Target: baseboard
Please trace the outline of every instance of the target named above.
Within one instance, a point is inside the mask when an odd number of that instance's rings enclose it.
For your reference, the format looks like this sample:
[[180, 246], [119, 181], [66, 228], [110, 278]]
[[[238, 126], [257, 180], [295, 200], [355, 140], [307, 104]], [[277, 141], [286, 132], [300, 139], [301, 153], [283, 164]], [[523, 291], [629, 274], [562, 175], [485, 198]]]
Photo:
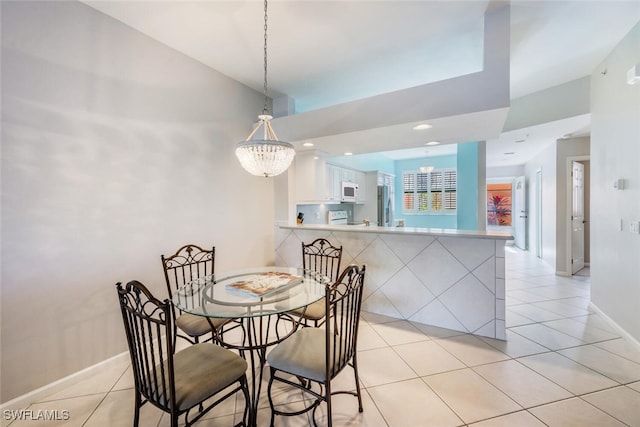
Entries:
[[126, 351], [122, 353], [58, 380], [4, 403], [0, 404], [0, 412], [7, 410], [15, 410], [24, 409], [33, 403], [39, 401], [48, 396], [58, 392], [94, 375], [105, 368], [112, 364], [116, 365], [124, 363], [130, 358], [129, 352]]
[[608, 316], [591, 301], [588, 306], [599, 315], [603, 317], [617, 333], [618, 333], [627, 341], [634, 346], [635, 346], [638, 351], [640, 351], [640, 342], [636, 338], [631, 335], [624, 329]]
[[[556, 270], [555, 275], [565, 277], [570, 277], [574, 276], [574, 274], [566, 271], [557, 271]], [[585, 268], [586, 268], [590, 267], [588, 263], [585, 263]], [[581, 271], [580, 269], [579, 271]]]

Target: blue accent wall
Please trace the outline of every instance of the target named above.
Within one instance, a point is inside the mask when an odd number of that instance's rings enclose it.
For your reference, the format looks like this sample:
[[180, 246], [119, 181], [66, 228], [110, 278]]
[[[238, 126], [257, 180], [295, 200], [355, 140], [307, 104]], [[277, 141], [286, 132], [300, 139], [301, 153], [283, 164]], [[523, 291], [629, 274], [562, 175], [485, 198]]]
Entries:
[[478, 170], [478, 142], [467, 142], [469, 143], [458, 144], [457, 161], [458, 194], [457, 201], [457, 228], [463, 230], [477, 230], [478, 228]]
[[405, 171], [417, 171], [421, 166], [432, 165], [437, 169], [446, 168], [457, 168], [457, 155], [451, 155], [449, 156], [437, 156], [425, 158], [402, 160], [395, 161], [395, 207], [394, 220], [404, 219], [406, 227], [432, 228], [457, 229], [457, 217], [455, 214], [443, 215], [432, 214], [428, 215], [404, 214], [402, 210], [403, 205], [402, 186], [402, 173]]

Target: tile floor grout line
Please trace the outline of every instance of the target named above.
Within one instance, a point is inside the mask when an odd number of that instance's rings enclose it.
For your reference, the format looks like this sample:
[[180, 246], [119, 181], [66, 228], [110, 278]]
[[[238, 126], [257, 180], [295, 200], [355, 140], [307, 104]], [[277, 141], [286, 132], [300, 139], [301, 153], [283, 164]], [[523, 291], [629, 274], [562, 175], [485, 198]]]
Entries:
[[[639, 365], [639, 369], [640, 367], [640, 363], [623, 355], [613, 352], [606, 348], [601, 347], [597, 344], [600, 344], [612, 341], [622, 340], [623, 343], [624, 341], [625, 340], [621, 337], [616, 337], [618, 338], [612, 338], [612, 339], [594, 343], [591, 343], [600, 349], [614, 355]], [[640, 381], [640, 379], [639, 379], [633, 382]]]
[[[376, 408], [383, 419], [386, 425], [386, 427], [390, 427], [390, 425], [381, 409], [379, 408], [378, 404], [370, 393], [368, 389], [369, 388], [363, 387], [361, 384], [361, 391], [366, 392], [370, 400]], [[363, 405], [363, 413], [364, 411], [364, 403]]]
[[[424, 378], [426, 377], [418, 377], [422, 382], [422, 383], [426, 385], [429, 390], [436, 396], [437, 396], [440, 401], [463, 423], [462, 425], [466, 426], [468, 423], [465, 422], [461, 415], [456, 412], [454, 408], [450, 406], [448, 402], [430, 386]], [[469, 368], [465, 366], [466, 367], [458, 370], [467, 369]]]
[[[106, 399], [110, 392], [107, 392], [100, 401], [94, 408], [89, 415], [84, 421], [81, 425], [81, 426], [85, 426], [87, 423], [96, 412], [100, 406]], [[115, 387], [115, 382], [114, 385]]]
[[629, 426], [628, 424], [618, 418], [613, 414], [610, 413], [605, 410], [594, 405], [590, 402], [586, 400], [581, 397], [579, 397], [581, 401], [582, 401], [594, 408], [594, 409], [603, 413], [609, 416], [618, 421], [625, 426]]
[[[556, 351], [530, 338], [525, 336], [517, 331], [513, 330], [511, 329], [513, 328], [508, 328], [509, 331], [515, 334], [536, 344], [548, 350], [547, 352], [553, 352]], [[519, 325], [522, 326], [527, 326], [537, 324], [539, 323], [533, 323], [535, 324]], [[540, 352], [539, 354], [543, 353], [547, 353], [545, 352]]]

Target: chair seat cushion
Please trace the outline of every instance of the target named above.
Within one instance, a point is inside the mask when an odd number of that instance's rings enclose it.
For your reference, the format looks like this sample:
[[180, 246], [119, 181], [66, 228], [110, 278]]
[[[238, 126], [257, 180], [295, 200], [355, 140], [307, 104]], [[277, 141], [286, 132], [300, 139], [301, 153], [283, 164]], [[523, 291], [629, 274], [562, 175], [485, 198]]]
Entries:
[[174, 357], [176, 400], [178, 410], [182, 411], [192, 407], [235, 382], [246, 373], [247, 362], [236, 353], [212, 343], [200, 343], [188, 347], [176, 353]]
[[293, 313], [304, 318], [316, 321], [316, 320], [320, 320], [325, 317], [326, 311], [325, 307], [325, 303], [326, 299], [323, 298], [307, 306], [305, 311], [304, 308], [305, 307], [297, 309], [291, 311]]
[[[184, 313], [176, 318], [176, 326], [188, 335], [192, 337], [198, 337], [211, 332], [211, 327], [206, 317], [196, 315], [189, 313]], [[229, 321], [229, 319], [219, 318], [211, 318], [212, 324], [217, 328], [219, 328]]]
[[267, 361], [270, 366], [282, 371], [299, 376], [322, 382], [326, 381], [325, 360], [325, 330], [318, 328], [304, 328], [296, 332], [288, 338], [276, 346], [267, 356]]

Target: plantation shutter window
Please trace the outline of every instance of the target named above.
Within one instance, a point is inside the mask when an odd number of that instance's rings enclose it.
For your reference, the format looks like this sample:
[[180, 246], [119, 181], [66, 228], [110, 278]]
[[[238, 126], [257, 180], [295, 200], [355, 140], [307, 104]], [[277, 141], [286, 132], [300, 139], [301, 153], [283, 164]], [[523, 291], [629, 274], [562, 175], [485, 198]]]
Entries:
[[445, 171], [444, 174], [444, 210], [457, 210], [457, 171]]
[[411, 214], [434, 214], [455, 213], [457, 206], [457, 172], [454, 170], [436, 170], [429, 173], [406, 171], [403, 174], [403, 212]]

